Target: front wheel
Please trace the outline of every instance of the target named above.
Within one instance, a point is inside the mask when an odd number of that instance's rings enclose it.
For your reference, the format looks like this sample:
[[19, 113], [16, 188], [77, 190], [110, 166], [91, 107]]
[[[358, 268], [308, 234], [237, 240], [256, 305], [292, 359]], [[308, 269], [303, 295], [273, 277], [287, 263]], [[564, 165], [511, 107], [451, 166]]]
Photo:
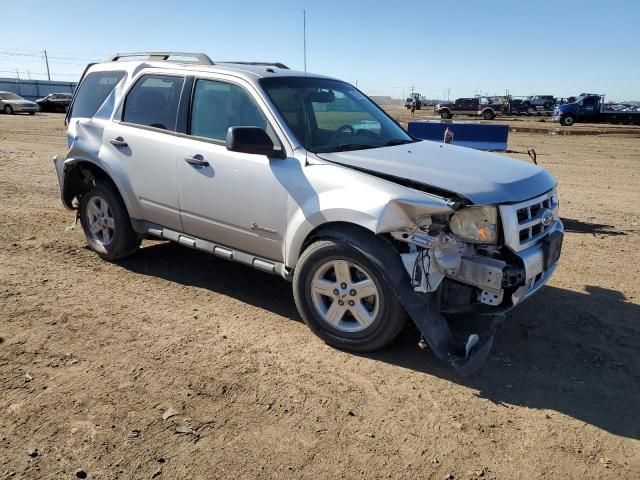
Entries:
[[572, 114], [568, 114], [563, 116], [562, 116], [560, 120], [560, 124], [563, 126], [572, 126], [575, 122], [575, 118]]
[[[296, 267], [293, 282], [294, 297], [298, 309], [304, 321], [314, 333], [327, 343], [335, 347], [356, 351], [370, 351], [383, 347], [394, 339], [403, 327], [405, 322], [404, 310], [384, 276], [372, 262], [359, 250], [345, 241], [328, 239], [315, 242], [305, 250]], [[384, 248], [371, 242], [369, 254], [376, 255], [375, 248]]]
[[441, 111], [440, 115], [442, 119], [451, 119], [452, 117], [452, 113], [448, 110], [445, 110]]
[[80, 199], [79, 211], [80, 219], [87, 241], [91, 249], [104, 259], [112, 261], [125, 257], [135, 252], [140, 244], [140, 239], [132, 228], [129, 216], [123, 201], [116, 189], [110, 183], [98, 179]]

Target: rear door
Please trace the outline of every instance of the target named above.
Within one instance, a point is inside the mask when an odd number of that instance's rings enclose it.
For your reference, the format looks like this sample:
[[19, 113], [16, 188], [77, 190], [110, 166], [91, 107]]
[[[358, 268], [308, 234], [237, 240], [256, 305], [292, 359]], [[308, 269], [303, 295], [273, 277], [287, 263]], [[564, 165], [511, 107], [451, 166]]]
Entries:
[[140, 77], [130, 89], [118, 110], [114, 122], [109, 122], [105, 128], [100, 157], [104, 161], [121, 171], [117, 173], [117, 177], [124, 180], [136, 206], [137, 219], [144, 220], [179, 231], [183, 230], [180, 219], [176, 172], [176, 150], [175, 145], [179, 102], [185, 80], [183, 76], [175, 75], [144, 74]]

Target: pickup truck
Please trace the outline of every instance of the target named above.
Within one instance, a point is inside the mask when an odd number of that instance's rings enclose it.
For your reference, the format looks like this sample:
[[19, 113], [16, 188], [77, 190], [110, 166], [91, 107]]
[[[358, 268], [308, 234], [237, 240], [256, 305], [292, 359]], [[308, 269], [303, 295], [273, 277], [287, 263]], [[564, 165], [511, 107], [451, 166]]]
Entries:
[[553, 115], [553, 121], [557, 121], [563, 126], [570, 126], [577, 122], [588, 123], [640, 124], [640, 112], [619, 111], [607, 109], [604, 99], [604, 95], [590, 94], [586, 94], [577, 98], [574, 102], [556, 106]]
[[535, 108], [540, 107], [547, 109], [552, 109], [555, 103], [555, 99], [553, 95], [537, 95], [528, 97], [523, 100], [523, 106], [528, 108], [531, 107]]
[[443, 119], [448, 119], [452, 118], [454, 114], [461, 115], [470, 115], [481, 116], [486, 120], [493, 120], [497, 114], [502, 112], [503, 108], [503, 104], [491, 103], [486, 99], [481, 98], [461, 98], [457, 99], [452, 103], [446, 103], [435, 105], [435, 111]]

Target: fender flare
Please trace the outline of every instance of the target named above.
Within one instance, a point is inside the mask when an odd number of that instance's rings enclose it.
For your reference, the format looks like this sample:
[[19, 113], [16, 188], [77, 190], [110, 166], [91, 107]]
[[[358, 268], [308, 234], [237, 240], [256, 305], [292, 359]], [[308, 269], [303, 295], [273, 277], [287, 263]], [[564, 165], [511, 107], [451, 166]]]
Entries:
[[62, 165], [61, 178], [59, 179], [61, 198], [65, 207], [75, 210], [72, 204], [73, 200], [79, 192], [80, 187], [76, 182], [83, 179], [77, 176], [81, 175], [80, 170], [84, 168], [94, 172], [100, 172], [98, 178], [106, 179], [112, 183], [118, 192], [124, 203], [128, 213], [131, 216], [132, 209], [130, 199], [122, 193], [126, 191], [120, 181], [116, 181], [114, 176], [102, 165], [92, 159], [75, 157], [65, 158]]

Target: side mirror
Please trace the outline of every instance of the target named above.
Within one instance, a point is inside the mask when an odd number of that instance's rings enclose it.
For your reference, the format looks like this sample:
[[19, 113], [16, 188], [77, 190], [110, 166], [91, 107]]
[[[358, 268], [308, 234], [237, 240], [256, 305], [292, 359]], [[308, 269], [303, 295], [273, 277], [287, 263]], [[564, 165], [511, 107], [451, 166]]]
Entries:
[[230, 127], [227, 132], [226, 141], [226, 150], [251, 154], [264, 155], [270, 157], [285, 158], [285, 151], [282, 149], [276, 149], [273, 142], [267, 133], [262, 128], [255, 127], [238, 126], [240, 127]]

